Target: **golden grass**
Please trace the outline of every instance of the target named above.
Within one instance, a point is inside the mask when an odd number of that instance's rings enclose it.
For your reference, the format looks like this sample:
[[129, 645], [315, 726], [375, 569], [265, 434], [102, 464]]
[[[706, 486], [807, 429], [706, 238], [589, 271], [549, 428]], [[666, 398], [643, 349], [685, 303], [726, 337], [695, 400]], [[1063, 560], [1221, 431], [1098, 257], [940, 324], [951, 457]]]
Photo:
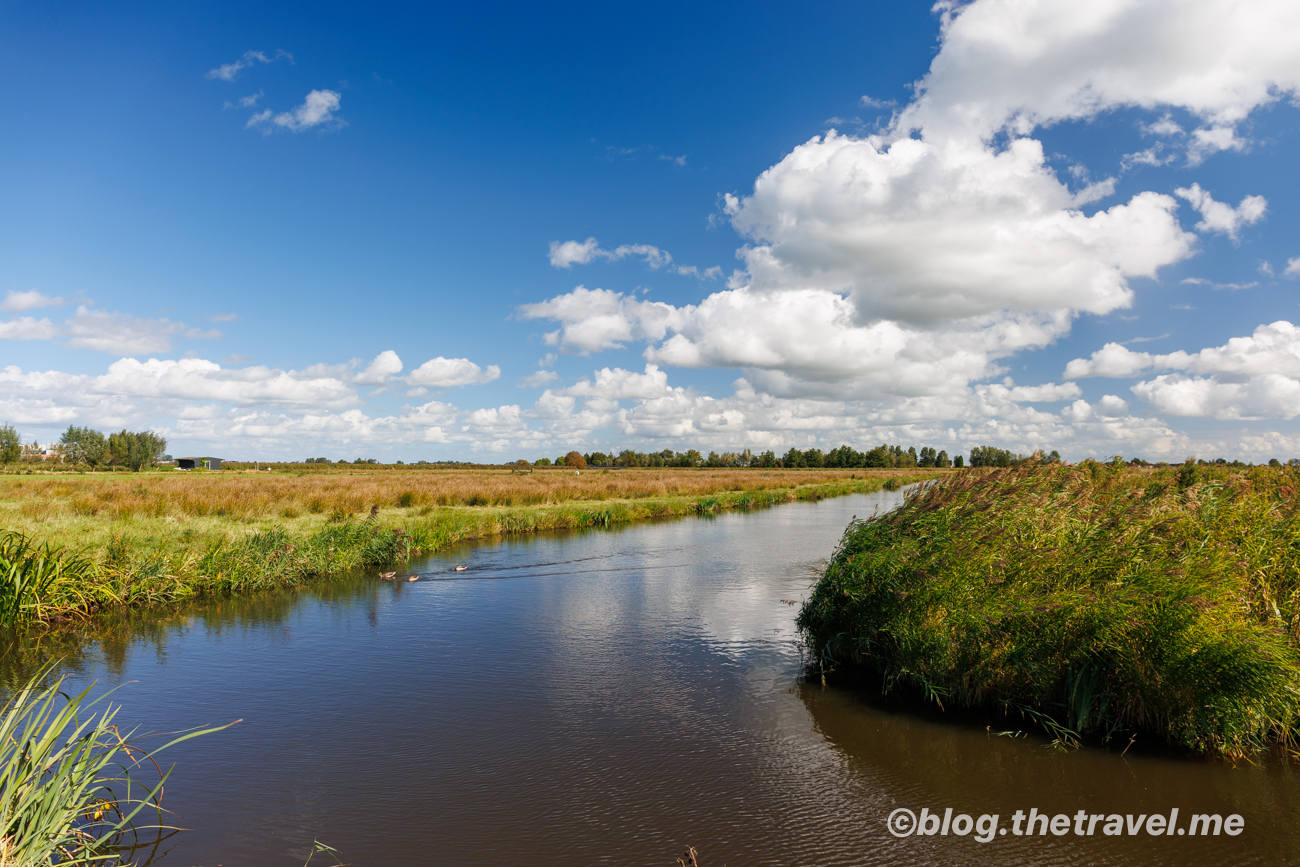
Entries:
[[361, 516], [372, 508], [414, 510], [453, 506], [533, 506], [592, 501], [698, 496], [725, 491], [763, 490], [896, 475], [888, 470], [670, 469], [584, 470], [580, 473], [544, 469], [524, 476], [505, 470], [364, 470], [324, 473], [278, 472], [168, 472], [0, 476], [0, 526], [40, 535], [44, 525], [95, 519], [95, 523], [136, 518], [218, 518], [241, 521], [275, 518], [292, 519], [307, 515]]

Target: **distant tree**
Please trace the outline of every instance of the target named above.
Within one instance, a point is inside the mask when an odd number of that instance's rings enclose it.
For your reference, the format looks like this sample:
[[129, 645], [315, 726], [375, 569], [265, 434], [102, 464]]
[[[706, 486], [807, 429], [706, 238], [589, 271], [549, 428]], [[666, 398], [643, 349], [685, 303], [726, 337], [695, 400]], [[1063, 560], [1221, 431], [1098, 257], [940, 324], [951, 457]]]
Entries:
[[1268, 467], [1278, 468], [1282, 466], [1281, 462], [1277, 458], [1272, 458], [1268, 463]]
[[575, 450], [569, 452], [563, 457], [563, 465], [577, 469], [582, 469], [586, 467], [586, 461], [582, 453]]
[[681, 465], [688, 467], [697, 467], [703, 462], [704, 458], [698, 450], [693, 449], [689, 449], [682, 457]]
[[946, 451], [947, 450], [940, 450], [935, 457], [934, 462], [934, 466], [944, 468], [950, 467], [952, 463]]
[[101, 432], [85, 427], [70, 426], [61, 436], [60, 445], [65, 461], [73, 464], [84, 463], [92, 467], [103, 464], [107, 447], [107, 440]]
[[1056, 463], [1060, 463], [1062, 459], [1059, 451], [1054, 449], [1043, 459], [1045, 463], [1053, 464]]
[[124, 430], [110, 435], [107, 440], [106, 462], [112, 465], [126, 467], [137, 472], [153, 464], [166, 449], [166, 439], [149, 431], [133, 432]]
[[553, 463], [550, 458], [543, 457], [535, 461], [534, 464], [536, 466], [549, 466]]
[[770, 449], [763, 452], [758, 458], [759, 466], [763, 468], [775, 468], [777, 465], [777, 460], [773, 450]]
[[920, 467], [934, 467], [937, 455], [936, 450], [930, 447], [922, 447], [919, 452], [916, 464]]
[[643, 465], [643, 456], [631, 450], [622, 450], [617, 457], [616, 462], [619, 466], [628, 467], [635, 467]]
[[6, 424], [0, 427], [0, 463], [8, 464], [18, 462], [24, 453], [20, 435], [12, 425]]
[[954, 468], [964, 468], [964, 458], [962, 454], [957, 454], [953, 460], [953, 464]]

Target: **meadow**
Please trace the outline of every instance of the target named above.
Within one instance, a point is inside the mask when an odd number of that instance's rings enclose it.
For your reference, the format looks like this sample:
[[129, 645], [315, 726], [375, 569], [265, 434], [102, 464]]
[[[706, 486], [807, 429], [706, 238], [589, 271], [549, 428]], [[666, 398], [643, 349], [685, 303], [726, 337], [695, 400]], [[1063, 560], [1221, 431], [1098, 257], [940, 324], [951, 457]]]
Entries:
[[555, 529], [576, 529], [757, 507], [879, 489], [937, 475], [935, 470], [836, 470], [682, 469], [552, 470], [383, 468], [332, 469], [328, 470], [106, 473], [25, 473], [0, 477], [0, 573], [0, 625], [24, 625], [84, 617], [105, 608], [175, 602], [206, 595], [241, 592], [284, 585], [361, 568], [396, 567], [419, 554], [442, 550], [463, 540]]
[[1300, 471], [1290, 468], [1178, 467], [1146, 470], [1087, 461], [1077, 466], [1027, 464], [1015, 469], [966, 471], [914, 492], [901, 510], [852, 525], [797, 619], [815, 663], [826, 674], [851, 670], [875, 672], [885, 687], [925, 696], [941, 707], [981, 708], [1040, 723], [1065, 747], [1087, 740], [1125, 744], [1138, 735], [1201, 752], [1240, 756], [1271, 749], [1300, 759], [1300, 547]]

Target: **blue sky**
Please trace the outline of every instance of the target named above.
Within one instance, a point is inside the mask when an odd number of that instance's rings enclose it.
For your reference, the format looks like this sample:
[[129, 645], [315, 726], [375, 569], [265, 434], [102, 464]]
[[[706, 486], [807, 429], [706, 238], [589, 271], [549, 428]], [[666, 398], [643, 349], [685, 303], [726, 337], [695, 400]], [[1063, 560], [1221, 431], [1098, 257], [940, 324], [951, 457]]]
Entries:
[[595, 449], [865, 447], [888, 441], [966, 451], [975, 444], [1155, 459], [1300, 457], [1300, 297], [1296, 178], [1300, 14], [1285, 3], [1104, 1], [1081, 11], [1049, 3], [978, 0], [969, 4], [664, 4], [642, 7], [176, 5], [34, 4], [0, 10], [0, 95], [8, 132], [0, 141], [0, 417], [43, 444], [69, 424], [157, 429], [176, 453], [207, 451], [237, 458], [355, 457], [502, 460]]

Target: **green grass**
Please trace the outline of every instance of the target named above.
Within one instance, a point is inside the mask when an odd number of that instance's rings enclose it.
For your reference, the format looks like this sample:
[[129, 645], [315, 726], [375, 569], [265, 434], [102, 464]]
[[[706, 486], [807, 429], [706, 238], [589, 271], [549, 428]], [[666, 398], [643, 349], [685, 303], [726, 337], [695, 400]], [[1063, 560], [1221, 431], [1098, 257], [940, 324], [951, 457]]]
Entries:
[[[877, 490], [896, 475], [876, 475], [789, 487], [617, 500], [573, 501], [534, 506], [431, 507], [376, 511], [371, 517], [356, 520], [344, 514], [247, 521], [204, 519], [179, 523], [169, 517], [141, 517], [105, 522], [66, 538], [56, 535], [37, 541], [13, 533], [0, 537], [0, 604], [17, 613], [5, 626], [27, 627], [43, 622], [79, 619], [105, 609], [150, 606], [300, 584], [312, 578], [345, 573], [359, 569], [397, 566], [418, 555], [436, 552], [466, 540], [550, 530], [601, 527], [772, 505]], [[20, 566], [3, 573], [5, 551], [27, 552], [13, 558]], [[934, 475], [923, 470], [901, 477], [914, 480]]]
[[1275, 747], [1293, 751], [1300, 725], [1300, 474], [1287, 468], [1135, 470], [1086, 462], [1078, 467], [1040, 466], [956, 474], [911, 495], [902, 510], [851, 525], [797, 620], [816, 663], [828, 672], [838, 667], [874, 669], [889, 688], [903, 685], [944, 705], [1027, 713], [1067, 744], [1141, 730], [1192, 750], [1237, 756]]

